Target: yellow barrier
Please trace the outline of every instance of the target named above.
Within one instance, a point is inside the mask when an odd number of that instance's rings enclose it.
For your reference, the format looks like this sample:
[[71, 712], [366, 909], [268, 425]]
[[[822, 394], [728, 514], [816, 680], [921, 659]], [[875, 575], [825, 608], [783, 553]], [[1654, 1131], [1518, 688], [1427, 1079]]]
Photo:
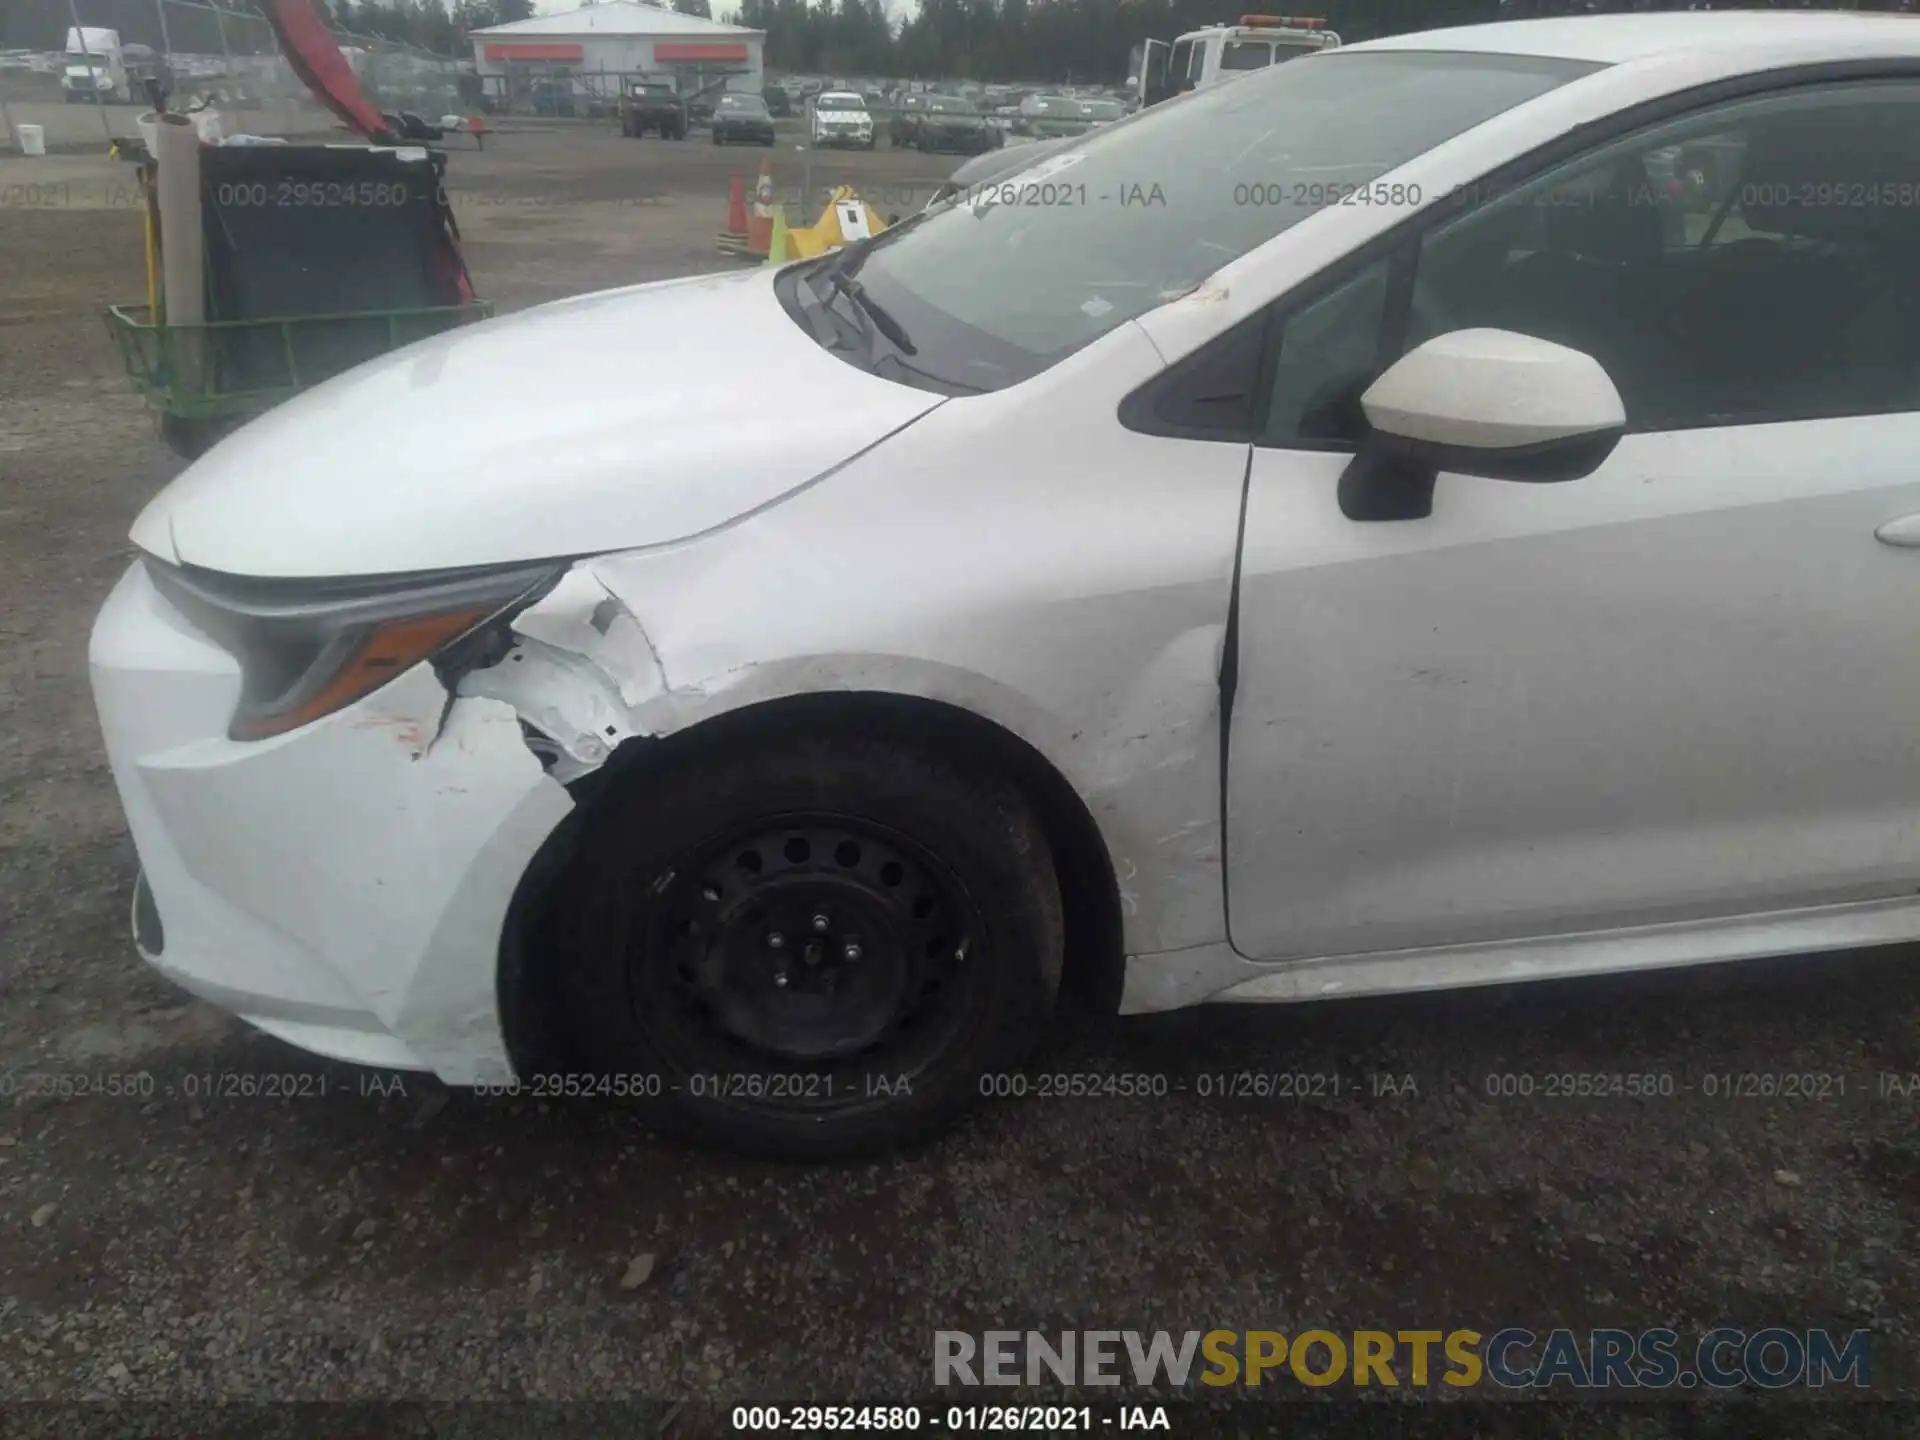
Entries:
[[[777, 264], [796, 259], [815, 258], [849, 243], [850, 238], [864, 238], [858, 233], [863, 227], [866, 235], [875, 235], [887, 228], [880, 216], [862, 201], [851, 186], [841, 186], [833, 191], [819, 219], [812, 227], [785, 227], [783, 212], [776, 211], [774, 241], [770, 247], [768, 263]], [[841, 220], [843, 207], [858, 207], [855, 213], [865, 222], [851, 225], [856, 234], [850, 237]]]

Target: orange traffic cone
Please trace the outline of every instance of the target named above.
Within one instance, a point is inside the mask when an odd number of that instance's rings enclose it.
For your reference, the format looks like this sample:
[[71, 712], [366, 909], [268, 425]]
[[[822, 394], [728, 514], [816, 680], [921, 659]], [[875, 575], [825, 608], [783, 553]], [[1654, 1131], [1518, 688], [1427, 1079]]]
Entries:
[[773, 220], [773, 189], [771, 160], [763, 160], [757, 182], [752, 214], [748, 220], [748, 239], [746, 250], [751, 256], [764, 260], [770, 254]]
[[724, 253], [739, 254], [746, 248], [749, 237], [742, 178], [736, 175], [732, 178], [728, 212], [725, 228], [718, 237], [720, 251]]

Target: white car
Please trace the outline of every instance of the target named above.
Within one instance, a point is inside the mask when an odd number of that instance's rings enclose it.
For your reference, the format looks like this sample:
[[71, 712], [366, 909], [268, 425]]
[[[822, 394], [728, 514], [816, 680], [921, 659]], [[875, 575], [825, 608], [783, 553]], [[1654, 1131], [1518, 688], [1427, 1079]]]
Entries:
[[810, 138], [814, 148], [844, 147], [871, 150], [876, 147], [874, 122], [862, 96], [850, 91], [825, 91], [811, 101]]
[[[1428, 32], [1331, 50], [1168, 102], [1021, 171], [1032, 205], [988, 187], [819, 261], [579, 296], [426, 341], [321, 385], [226, 438], [148, 505], [131, 532], [141, 553], [97, 618], [90, 663], [107, 749], [143, 868], [132, 916], [141, 951], [180, 985], [311, 1051], [483, 1085], [586, 1075], [663, 1124], [741, 1148], [820, 1156], [935, 1129], [1007, 1080], [1064, 995], [1142, 1013], [1210, 1001], [1288, 1001], [1718, 961], [1920, 938], [1920, 263], [1920, 25], [1890, 16], [1711, 12], [1552, 20]], [[1718, 189], [1653, 182], [1646, 160], [1699, 146], [1741, 163]], [[640, 388], [598, 359], [639, 333], [672, 338], [674, 372]]]

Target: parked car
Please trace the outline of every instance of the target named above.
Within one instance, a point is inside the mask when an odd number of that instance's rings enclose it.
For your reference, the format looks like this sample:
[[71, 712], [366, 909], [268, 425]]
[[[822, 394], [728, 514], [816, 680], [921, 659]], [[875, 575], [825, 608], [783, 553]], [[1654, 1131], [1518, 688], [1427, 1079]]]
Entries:
[[[1920, 28], [1904, 17], [1716, 11], [1589, 17], [1415, 33], [1327, 51], [1164, 102], [1021, 171], [1069, 203], [947, 205], [817, 260], [578, 296], [421, 341], [291, 400], [222, 441], [152, 499], [131, 528], [137, 555], [94, 623], [89, 674], [141, 870], [130, 912], [139, 949], [164, 975], [300, 1047], [364, 1064], [432, 1070], [448, 1083], [623, 1096], [656, 1123], [740, 1149], [819, 1157], [935, 1131], [1006, 1084], [1064, 1000], [1132, 1012], [1486, 984], [1920, 940], [1920, 768], [1911, 763], [1920, 612], [1920, 479], [1913, 468], [1920, 207], [1830, 203], [1910, 183], [1920, 139]], [[1641, 188], [1652, 155], [1711, 136], [1741, 138], [1734, 209], [1673, 249]], [[639, 336], [673, 336], [671, 362], [638, 386], [620, 354]], [[565, 403], [528, 419], [529, 375]]]
[[999, 147], [1003, 142], [1002, 133], [968, 100], [954, 96], [935, 95], [926, 97], [906, 115], [896, 120], [890, 143], [917, 148], [929, 152], [947, 150], [967, 154], [979, 154]]
[[631, 82], [626, 87], [621, 106], [621, 133], [628, 138], [640, 138], [651, 132], [665, 139], [685, 139], [689, 129], [690, 117], [686, 104], [670, 84], [647, 82]]
[[1057, 95], [1034, 95], [1022, 100], [1014, 127], [1016, 133], [1042, 138], [1076, 135], [1123, 118], [1125, 110], [1118, 102], [1103, 100], [1086, 100]]
[[712, 120], [712, 136], [714, 145], [730, 143], [749, 143], [769, 147], [775, 145], [775, 130], [772, 116], [765, 101], [757, 95], [727, 93], [719, 97]]
[[823, 91], [812, 100], [810, 107], [810, 139], [815, 148], [841, 147], [871, 150], [875, 145], [874, 123], [860, 95], [849, 91]]

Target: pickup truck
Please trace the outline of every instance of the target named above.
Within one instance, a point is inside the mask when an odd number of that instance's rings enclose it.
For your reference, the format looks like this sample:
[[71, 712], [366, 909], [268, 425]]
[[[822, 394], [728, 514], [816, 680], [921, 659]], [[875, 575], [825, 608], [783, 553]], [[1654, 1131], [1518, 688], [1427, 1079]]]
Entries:
[[686, 104], [671, 86], [664, 84], [634, 84], [627, 89], [621, 104], [621, 133], [630, 138], [639, 138], [653, 130], [668, 139], [685, 139], [689, 128], [689, 116]]

